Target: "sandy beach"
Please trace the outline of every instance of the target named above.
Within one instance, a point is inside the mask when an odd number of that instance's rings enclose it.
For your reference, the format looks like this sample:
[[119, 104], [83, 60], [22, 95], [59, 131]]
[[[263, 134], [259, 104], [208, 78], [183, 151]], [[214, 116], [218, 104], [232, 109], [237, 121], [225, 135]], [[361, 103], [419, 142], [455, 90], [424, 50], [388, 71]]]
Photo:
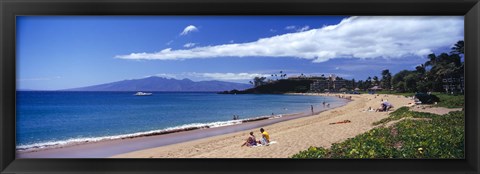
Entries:
[[[258, 140], [260, 136], [259, 127], [253, 129], [206, 138], [175, 144], [153, 148], [146, 149], [112, 156], [114, 158], [287, 158], [311, 146], [319, 146], [327, 148], [333, 143], [340, 142], [374, 128], [372, 123], [387, 117], [389, 113], [413, 101], [403, 96], [378, 94], [373, 95], [369, 94], [353, 95], [336, 94], [341, 95], [348, 98], [352, 96], [352, 101], [344, 106], [325, 111], [315, 115], [282, 122], [269, 125], [263, 127], [270, 135], [270, 140], [276, 142], [269, 146], [251, 147], [240, 147], [247, 137], [249, 132], [253, 131]], [[378, 108], [382, 100], [387, 100], [395, 107], [389, 112], [380, 112], [366, 111], [369, 107], [374, 108]], [[348, 119], [350, 123], [334, 124], [329, 123], [340, 122]], [[314, 107], [323, 107], [321, 103]], [[309, 95], [326, 95], [324, 94], [306, 94]], [[336, 96], [333, 93], [328, 96]]]

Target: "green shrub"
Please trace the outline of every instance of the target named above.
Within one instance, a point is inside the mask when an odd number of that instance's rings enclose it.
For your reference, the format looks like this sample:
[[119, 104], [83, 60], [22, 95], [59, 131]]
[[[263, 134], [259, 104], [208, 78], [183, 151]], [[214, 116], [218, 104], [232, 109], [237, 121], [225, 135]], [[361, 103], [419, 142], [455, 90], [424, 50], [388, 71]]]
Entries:
[[413, 116], [410, 111], [409, 113], [409, 108], [407, 107], [401, 107], [396, 110], [392, 112], [389, 114], [390, 116], [379, 121], [373, 123], [373, 125], [377, 125], [389, 122], [394, 120], [398, 120], [405, 117], [413, 117]]
[[311, 147], [307, 149], [309, 150], [302, 151], [299, 153], [292, 156], [292, 158], [327, 158], [327, 154], [328, 150], [324, 148], [320, 147]]
[[437, 106], [441, 107], [454, 108], [463, 108], [465, 100], [464, 95], [453, 95], [441, 93], [435, 93], [439, 98], [440, 100], [437, 105]]
[[310, 147], [307, 151], [302, 151], [292, 156], [294, 158], [464, 158], [464, 111], [451, 112], [443, 116], [432, 114], [408, 111], [408, 108], [399, 108], [397, 111], [390, 113], [390, 120], [397, 120], [404, 117], [423, 118], [430, 118], [430, 120], [403, 120], [388, 128], [376, 128], [340, 143], [332, 144], [331, 148], [327, 149], [319, 147]]
[[419, 121], [407, 120], [397, 123], [396, 128], [398, 129], [399, 135], [395, 141], [399, 141], [403, 142], [403, 145], [399, 152], [400, 156], [398, 157], [409, 158], [464, 158], [464, 112], [452, 112], [443, 116], [439, 116], [429, 121]]
[[436, 102], [439, 102], [440, 100], [440, 98], [435, 95], [431, 94], [421, 93], [417, 93], [416, 95], [415, 93], [415, 98], [416, 98], [422, 102], [422, 104], [432, 104]]
[[390, 130], [386, 128], [377, 128], [379, 129], [374, 129], [368, 132], [347, 140], [343, 143], [333, 144], [330, 149], [331, 153], [331, 158], [392, 158], [393, 150], [394, 150], [391, 145], [393, 139], [390, 133]]

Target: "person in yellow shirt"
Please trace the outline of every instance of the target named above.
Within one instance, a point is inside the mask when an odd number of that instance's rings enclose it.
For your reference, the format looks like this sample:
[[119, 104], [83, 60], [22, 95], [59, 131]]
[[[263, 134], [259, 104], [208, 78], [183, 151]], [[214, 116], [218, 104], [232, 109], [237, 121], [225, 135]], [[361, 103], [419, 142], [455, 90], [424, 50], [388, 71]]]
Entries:
[[262, 128], [261, 127], [260, 131], [262, 135], [262, 137], [260, 141], [261, 144], [264, 145], [268, 145], [270, 143], [269, 134]]

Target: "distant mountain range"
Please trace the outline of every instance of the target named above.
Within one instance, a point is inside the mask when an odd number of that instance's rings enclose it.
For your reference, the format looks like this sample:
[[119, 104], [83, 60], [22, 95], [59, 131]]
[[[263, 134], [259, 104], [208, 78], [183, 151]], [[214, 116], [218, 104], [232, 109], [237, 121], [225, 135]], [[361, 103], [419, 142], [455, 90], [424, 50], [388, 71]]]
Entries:
[[161, 77], [153, 76], [141, 79], [126, 80], [103, 84], [78, 88], [66, 89], [63, 91], [184, 91], [191, 92], [196, 91], [215, 92], [231, 90], [235, 89], [240, 90], [248, 89], [252, 87], [252, 85], [248, 84], [218, 81], [215, 80], [211, 81], [201, 81], [195, 82], [189, 79], [178, 80], [171, 78], [170, 79]]

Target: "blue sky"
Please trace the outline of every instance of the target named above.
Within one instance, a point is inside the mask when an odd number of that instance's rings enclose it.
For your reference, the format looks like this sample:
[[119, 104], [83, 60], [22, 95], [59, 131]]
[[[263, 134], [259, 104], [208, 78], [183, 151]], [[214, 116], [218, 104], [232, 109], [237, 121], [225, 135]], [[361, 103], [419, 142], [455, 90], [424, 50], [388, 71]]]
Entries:
[[380, 76], [381, 69], [389, 69], [394, 73], [404, 69], [414, 69], [415, 66], [425, 62], [427, 54], [445, 52], [457, 41], [463, 39], [463, 17], [383, 17], [315, 16], [189, 16], [77, 16], [17, 16], [17, 89], [53, 90], [80, 87], [129, 79], [136, 79], [152, 76], [158, 76], [181, 79], [188, 78], [195, 81], [206, 80], [217, 80], [246, 83], [255, 76], [267, 75], [284, 71], [289, 76], [294, 76], [302, 73], [308, 75], [333, 74], [349, 79], [363, 80], [370, 76]]

